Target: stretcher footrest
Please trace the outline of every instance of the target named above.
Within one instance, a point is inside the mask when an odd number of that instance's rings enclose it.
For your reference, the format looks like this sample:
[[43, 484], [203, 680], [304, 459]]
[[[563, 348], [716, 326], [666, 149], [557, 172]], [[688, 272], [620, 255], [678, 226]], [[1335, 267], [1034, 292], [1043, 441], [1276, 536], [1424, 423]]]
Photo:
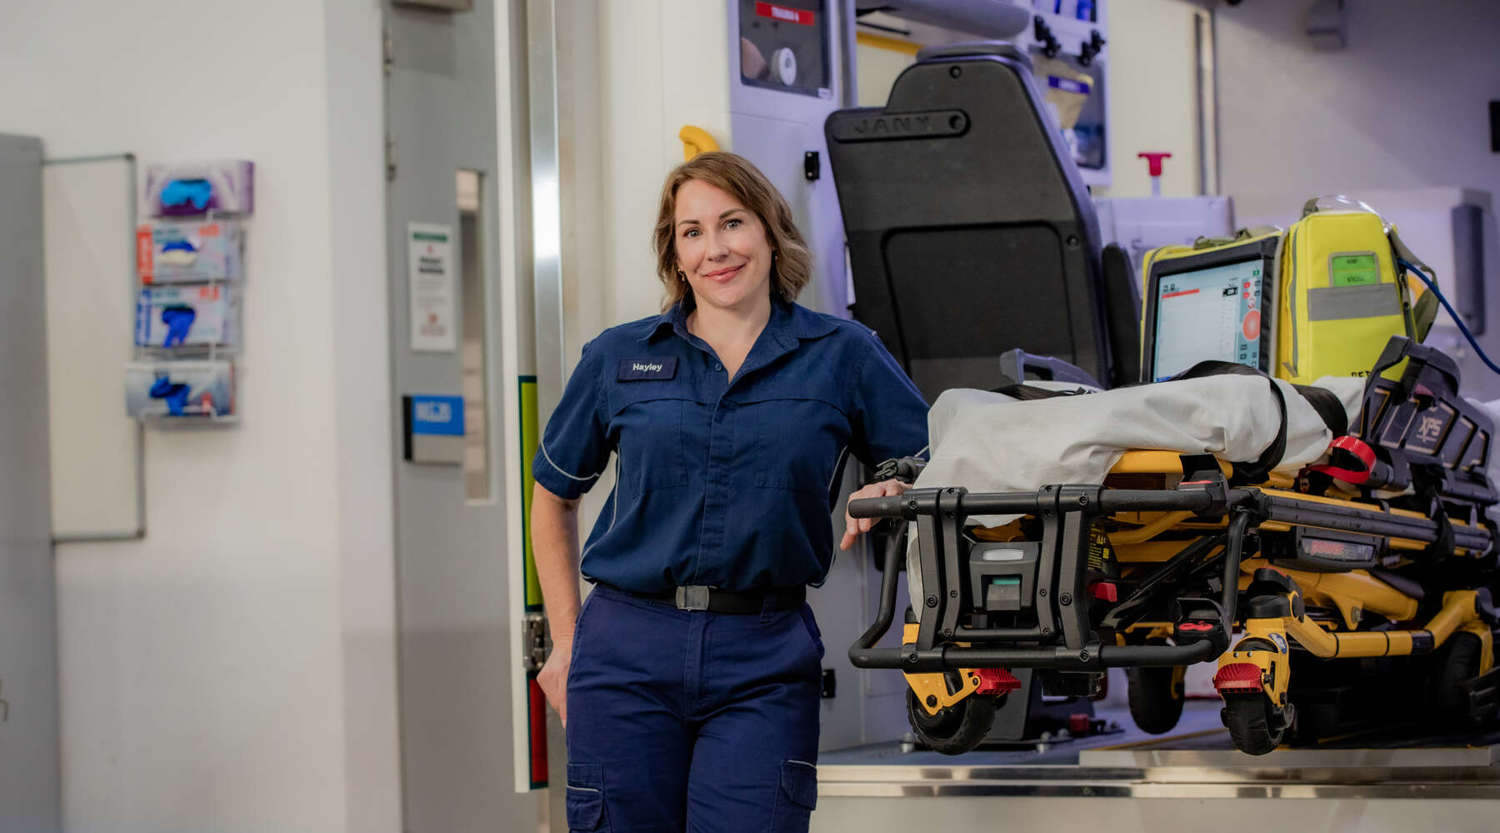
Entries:
[[1467, 697], [1471, 717], [1479, 719], [1487, 718], [1495, 714], [1500, 707], [1500, 665], [1490, 671], [1462, 683], [1460, 688]]

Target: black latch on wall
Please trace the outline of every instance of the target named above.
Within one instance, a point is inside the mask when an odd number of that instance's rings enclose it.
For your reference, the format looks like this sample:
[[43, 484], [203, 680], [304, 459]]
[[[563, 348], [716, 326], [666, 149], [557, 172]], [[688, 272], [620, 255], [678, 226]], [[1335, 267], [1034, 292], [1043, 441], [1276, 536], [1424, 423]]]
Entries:
[[807, 151], [804, 155], [804, 176], [807, 181], [817, 181], [820, 177], [820, 155], [818, 151]]
[[1491, 136], [1491, 148], [1493, 153], [1500, 153], [1500, 101], [1493, 100], [1489, 102], [1489, 120]]

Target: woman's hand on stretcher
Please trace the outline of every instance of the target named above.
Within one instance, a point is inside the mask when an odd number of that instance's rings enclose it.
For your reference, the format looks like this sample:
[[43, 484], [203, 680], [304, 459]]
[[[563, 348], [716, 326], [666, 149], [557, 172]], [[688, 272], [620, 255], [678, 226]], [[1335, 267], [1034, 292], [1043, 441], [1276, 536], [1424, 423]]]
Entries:
[[[868, 485], [856, 491], [850, 496], [850, 500], [890, 496], [899, 496], [912, 486], [897, 479], [890, 479]], [[847, 551], [853, 546], [858, 536], [868, 532], [881, 518], [866, 518], [856, 519], [849, 516], [846, 502], [846, 528], [840, 543], [840, 549]]]

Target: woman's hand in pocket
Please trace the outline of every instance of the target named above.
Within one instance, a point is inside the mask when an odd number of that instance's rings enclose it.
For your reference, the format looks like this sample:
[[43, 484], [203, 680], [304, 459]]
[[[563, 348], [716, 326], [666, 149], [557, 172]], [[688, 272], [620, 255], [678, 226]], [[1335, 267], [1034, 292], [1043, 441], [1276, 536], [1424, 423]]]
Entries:
[[563, 726], [566, 727], [567, 713], [567, 681], [570, 668], [572, 645], [570, 640], [565, 644], [554, 642], [553, 650], [537, 675], [537, 682], [547, 701], [558, 714]]

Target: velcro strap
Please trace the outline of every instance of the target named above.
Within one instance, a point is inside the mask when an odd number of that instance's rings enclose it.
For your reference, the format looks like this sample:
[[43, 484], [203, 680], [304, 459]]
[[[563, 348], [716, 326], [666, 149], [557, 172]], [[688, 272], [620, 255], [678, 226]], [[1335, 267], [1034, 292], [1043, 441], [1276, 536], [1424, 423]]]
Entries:
[[[1234, 483], [1254, 483], [1263, 481], [1275, 467], [1279, 465], [1285, 453], [1288, 427], [1286, 405], [1280, 386], [1263, 371], [1238, 363], [1210, 360], [1200, 362], [1171, 379], [1178, 380], [1223, 375], [1258, 376], [1267, 380], [1279, 408], [1280, 422], [1276, 438], [1254, 462], [1234, 462]], [[1336, 439], [1348, 434], [1348, 416], [1340, 399], [1330, 391], [1314, 386], [1292, 385], [1298, 394], [1312, 407]]]
[[1172, 381], [1228, 375], [1257, 376], [1266, 379], [1277, 404], [1280, 420], [1276, 436], [1256, 460], [1244, 462], [1233, 461], [1234, 474], [1230, 481], [1235, 484], [1256, 483], [1264, 481], [1272, 470], [1280, 463], [1286, 448], [1287, 423], [1286, 404], [1280, 388], [1268, 375], [1258, 369], [1237, 363], [1206, 359], [1171, 378]]
[[1057, 390], [1021, 383], [996, 387], [992, 392], [1001, 394], [1020, 401], [1031, 401], [1061, 397], [1087, 395], [1093, 392], [1081, 387], [1073, 389]]
[[1329, 390], [1309, 385], [1292, 385], [1296, 390], [1318, 414], [1335, 438], [1348, 434], [1348, 415], [1341, 400]]

